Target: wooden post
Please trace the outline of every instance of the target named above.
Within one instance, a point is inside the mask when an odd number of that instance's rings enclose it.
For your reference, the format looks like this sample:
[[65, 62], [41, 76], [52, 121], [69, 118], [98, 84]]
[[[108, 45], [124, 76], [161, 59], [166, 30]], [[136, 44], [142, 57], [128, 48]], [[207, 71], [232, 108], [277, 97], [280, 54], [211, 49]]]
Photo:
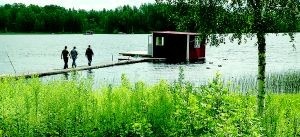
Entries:
[[190, 39], [190, 35], [187, 35], [187, 46], [186, 51], [187, 49], [186, 54], [186, 60], [188, 63], [189, 59], [189, 51]]

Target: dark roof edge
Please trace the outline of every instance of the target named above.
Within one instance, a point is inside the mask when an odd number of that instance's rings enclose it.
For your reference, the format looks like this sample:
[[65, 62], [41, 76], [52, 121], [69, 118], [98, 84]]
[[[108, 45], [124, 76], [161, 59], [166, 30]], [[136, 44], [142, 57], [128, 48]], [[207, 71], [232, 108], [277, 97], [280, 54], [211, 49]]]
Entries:
[[199, 33], [189, 32], [185, 32], [171, 31], [154, 31], [151, 33], [164, 34], [171, 34], [184, 35], [201, 35]]

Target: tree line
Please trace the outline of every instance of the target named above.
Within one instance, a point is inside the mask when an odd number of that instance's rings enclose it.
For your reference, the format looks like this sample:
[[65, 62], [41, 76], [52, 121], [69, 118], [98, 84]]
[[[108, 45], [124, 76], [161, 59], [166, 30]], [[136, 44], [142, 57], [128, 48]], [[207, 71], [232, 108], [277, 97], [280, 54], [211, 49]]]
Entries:
[[32, 5], [27, 6], [20, 3], [11, 4], [0, 6], [0, 32], [22, 32], [29, 33], [34, 32], [57, 33], [81, 33], [87, 31], [92, 31], [96, 33], [147, 33], [153, 30], [174, 30], [175, 28], [169, 17], [168, 10], [170, 6], [165, 4], [142, 4], [139, 8], [126, 5], [112, 10], [108, 10], [104, 9], [100, 11], [90, 10], [91, 11], [82, 10], [68, 9], [55, 5], [47, 5], [43, 7]]
[[[56, 5], [47, 5], [43, 7], [32, 5], [27, 6], [20, 3], [0, 5], [0, 32], [19, 32], [32, 33], [36, 32], [45, 33], [82, 33], [86, 31], [92, 31], [96, 33], [148, 33], [155, 30], [170, 30], [193, 31], [195, 32], [209, 28], [206, 33], [230, 33], [238, 31], [241, 32], [249, 32], [252, 18], [251, 10], [247, 9], [249, 7], [234, 9], [228, 9], [225, 5], [214, 6], [204, 5], [197, 8], [191, 8], [192, 5], [189, 5], [183, 2], [175, 5], [163, 3], [148, 4], [144, 4], [139, 7], [132, 7], [127, 5], [109, 10], [104, 9], [99, 11], [93, 10], [88, 11], [84, 10], [67, 9]], [[266, 32], [272, 33], [277, 32], [281, 32], [300, 31], [300, 24], [299, 20], [288, 23], [281, 20], [290, 20], [294, 17], [292, 13], [285, 12], [283, 9], [278, 8], [278, 9], [268, 13], [269, 15], [265, 21], [269, 26]], [[193, 15], [193, 13], [200, 13], [202, 14]]]

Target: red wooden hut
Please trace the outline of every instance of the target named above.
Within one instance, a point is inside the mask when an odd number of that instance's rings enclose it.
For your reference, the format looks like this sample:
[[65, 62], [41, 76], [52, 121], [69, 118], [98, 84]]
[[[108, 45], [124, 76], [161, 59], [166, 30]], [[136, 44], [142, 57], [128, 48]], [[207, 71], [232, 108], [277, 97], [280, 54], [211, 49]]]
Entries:
[[165, 31], [154, 31], [150, 36], [148, 40], [149, 45], [148, 46], [148, 54], [155, 58], [165, 58], [169, 60], [178, 61], [194, 61], [205, 60], [205, 40], [201, 39], [198, 33], [185, 32]]

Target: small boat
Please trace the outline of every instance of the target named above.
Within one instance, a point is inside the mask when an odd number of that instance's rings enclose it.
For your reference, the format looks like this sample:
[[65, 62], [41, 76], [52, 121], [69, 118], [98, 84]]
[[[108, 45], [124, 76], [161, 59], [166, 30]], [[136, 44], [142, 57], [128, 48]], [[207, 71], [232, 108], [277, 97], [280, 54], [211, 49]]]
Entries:
[[93, 31], [87, 31], [83, 34], [86, 35], [93, 35]]

